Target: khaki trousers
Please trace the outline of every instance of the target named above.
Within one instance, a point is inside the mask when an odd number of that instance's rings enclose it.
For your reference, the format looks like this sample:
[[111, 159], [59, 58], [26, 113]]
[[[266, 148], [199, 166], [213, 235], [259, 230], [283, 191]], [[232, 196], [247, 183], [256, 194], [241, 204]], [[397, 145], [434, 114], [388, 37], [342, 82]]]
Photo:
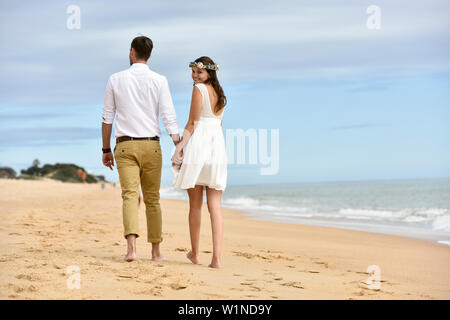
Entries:
[[124, 235], [125, 239], [129, 234], [135, 234], [139, 238], [138, 210], [139, 186], [140, 184], [146, 209], [147, 231], [147, 236], [148, 242], [157, 243], [162, 242], [162, 224], [161, 211], [159, 201], [160, 195], [159, 193], [161, 180], [162, 158], [161, 150], [159, 141], [153, 140], [131, 140], [117, 143], [114, 149], [114, 155], [119, 175], [122, 190]]

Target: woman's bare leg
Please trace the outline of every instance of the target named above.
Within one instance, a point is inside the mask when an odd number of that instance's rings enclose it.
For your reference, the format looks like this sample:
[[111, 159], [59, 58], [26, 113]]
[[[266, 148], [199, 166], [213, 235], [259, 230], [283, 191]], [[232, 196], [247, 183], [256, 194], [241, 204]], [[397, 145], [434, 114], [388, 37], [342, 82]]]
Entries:
[[221, 257], [223, 234], [223, 220], [221, 210], [221, 203], [222, 191], [206, 187], [207, 202], [208, 208], [210, 215], [212, 231], [213, 247], [213, 255], [211, 263], [209, 267], [217, 268], [221, 268]]
[[197, 185], [195, 187], [187, 190], [189, 197], [189, 203], [190, 207], [189, 212], [189, 221], [190, 237], [192, 250], [187, 253], [187, 257], [193, 264], [198, 264], [199, 244], [200, 233], [201, 219], [201, 210], [203, 202], [203, 186]]

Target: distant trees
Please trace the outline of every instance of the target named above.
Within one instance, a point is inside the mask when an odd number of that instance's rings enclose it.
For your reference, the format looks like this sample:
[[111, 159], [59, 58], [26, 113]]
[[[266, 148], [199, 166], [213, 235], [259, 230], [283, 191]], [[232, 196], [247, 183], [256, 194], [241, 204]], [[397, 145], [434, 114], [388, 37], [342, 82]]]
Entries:
[[22, 169], [21, 172], [22, 175], [37, 176], [41, 176], [41, 170], [39, 167], [40, 162], [38, 159], [34, 159], [32, 163], [32, 166], [25, 170]]
[[38, 167], [40, 165], [40, 161], [38, 159], [34, 159], [36, 160], [33, 160], [32, 165], [34, 167]]
[[0, 178], [5, 179], [12, 179], [16, 178], [16, 174], [15, 170], [9, 167], [0, 167]]
[[39, 159], [34, 159], [32, 165], [27, 169], [21, 170], [21, 176], [18, 178], [25, 179], [39, 179], [39, 177], [45, 177], [65, 182], [95, 183], [99, 181], [105, 181], [105, 176], [97, 176], [87, 173], [85, 169], [74, 164], [57, 163], [53, 165], [49, 164], [44, 164], [41, 168], [39, 167], [40, 163]]

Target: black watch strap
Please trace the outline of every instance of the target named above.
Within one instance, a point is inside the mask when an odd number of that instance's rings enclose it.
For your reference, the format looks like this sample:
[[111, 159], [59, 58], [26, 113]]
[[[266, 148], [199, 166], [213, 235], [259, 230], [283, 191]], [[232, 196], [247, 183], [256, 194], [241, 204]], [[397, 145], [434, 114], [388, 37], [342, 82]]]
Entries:
[[111, 152], [111, 148], [102, 148], [103, 153], [110, 153]]

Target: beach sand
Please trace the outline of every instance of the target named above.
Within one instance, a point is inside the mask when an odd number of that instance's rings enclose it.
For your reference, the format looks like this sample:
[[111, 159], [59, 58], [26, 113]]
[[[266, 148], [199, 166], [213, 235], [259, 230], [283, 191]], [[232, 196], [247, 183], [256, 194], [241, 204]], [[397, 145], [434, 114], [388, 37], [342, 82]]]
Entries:
[[[188, 203], [184, 201], [161, 199], [163, 218], [163, 233], [162, 252], [166, 259], [161, 262], [151, 261], [151, 244], [146, 242], [145, 206], [140, 207], [140, 222], [141, 236], [137, 240], [138, 260], [130, 263], [123, 261], [126, 251], [126, 241], [123, 237], [120, 184], [106, 184], [104, 191], [99, 184], [79, 184], [50, 181], [0, 180], [0, 235], [2, 239], [0, 247], [0, 299], [358, 299], [450, 299], [450, 247], [424, 240], [331, 228], [252, 220], [244, 213], [223, 208], [224, 226], [223, 269], [212, 269], [207, 267], [210, 262], [212, 245], [209, 215], [205, 204], [202, 215], [200, 265], [193, 265], [185, 256], [190, 247], [188, 223]], [[68, 289], [67, 281], [71, 275], [68, 269], [71, 265], [80, 270], [80, 288]], [[371, 282], [368, 268], [371, 264], [380, 270], [380, 281]]]

